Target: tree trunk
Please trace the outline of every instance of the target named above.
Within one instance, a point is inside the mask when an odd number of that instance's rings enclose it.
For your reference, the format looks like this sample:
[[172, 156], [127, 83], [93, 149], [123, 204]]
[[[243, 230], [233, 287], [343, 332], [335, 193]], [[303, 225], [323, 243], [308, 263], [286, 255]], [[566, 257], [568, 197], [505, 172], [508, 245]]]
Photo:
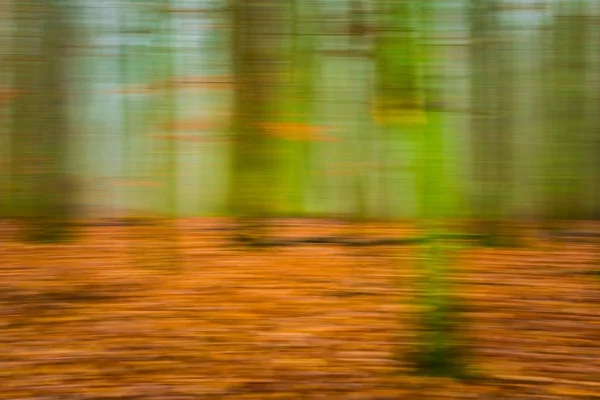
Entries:
[[508, 33], [502, 29], [498, 14], [499, 6], [495, 0], [471, 0], [470, 8], [471, 30], [471, 105], [471, 133], [474, 156], [473, 170], [475, 175], [474, 187], [475, 191], [473, 207], [476, 230], [486, 237], [485, 243], [491, 246], [502, 246], [512, 244], [514, 239], [507, 228], [508, 209], [512, 185], [511, 167], [512, 153], [512, 122], [510, 108], [512, 100], [511, 82], [515, 79], [510, 73], [510, 50]]
[[273, 215], [274, 205], [278, 204], [280, 183], [276, 171], [278, 155], [278, 142], [274, 139], [273, 130], [279, 129], [278, 123], [282, 122], [278, 95], [281, 91], [285, 70], [284, 48], [286, 27], [284, 16], [289, 3], [283, 0], [236, 0], [234, 4], [233, 61], [235, 88], [232, 128], [234, 139], [231, 157], [230, 206], [231, 212], [240, 221], [239, 232], [241, 239], [255, 240], [261, 235], [266, 218]]
[[14, 87], [18, 94], [12, 109], [13, 127], [11, 139], [11, 184], [11, 208], [24, 222], [23, 238], [28, 241], [40, 242], [64, 240], [72, 233], [71, 222], [73, 211], [74, 183], [70, 181], [68, 172], [69, 142], [69, 128], [67, 107], [68, 59], [68, 40], [71, 36], [67, 11], [71, 10], [71, 5], [53, 0], [33, 0], [14, 3], [15, 28], [14, 49]]
[[458, 324], [456, 303], [451, 293], [450, 281], [451, 265], [449, 246], [440, 239], [445, 230], [444, 224], [451, 211], [454, 193], [447, 182], [447, 150], [444, 145], [444, 120], [442, 111], [427, 108], [427, 104], [437, 104], [440, 82], [432, 78], [432, 72], [435, 67], [431, 55], [436, 48], [434, 43], [425, 43], [421, 35], [427, 32], [435, 13], [434, 2], [429, 2], [420, 10], [418, 1], [383, 1], [379, 4], [382, 15], [382, 27], [378, 39], [378, 102], [376, 110], [377, 121], [393, 133], [410, 138], [415, 148], [415, 175], [420, 224], [428, 240], [421, 250], [421, 261], [418, 266], [419, 286], [416, 300], [421, 311], [418, 317], [418, 341], [414, 354], [415, 365], [419, 372], [428, 375], [459, 376], [464, 374], [464, 366], [461, 357], [461, 344], [457, 339]]

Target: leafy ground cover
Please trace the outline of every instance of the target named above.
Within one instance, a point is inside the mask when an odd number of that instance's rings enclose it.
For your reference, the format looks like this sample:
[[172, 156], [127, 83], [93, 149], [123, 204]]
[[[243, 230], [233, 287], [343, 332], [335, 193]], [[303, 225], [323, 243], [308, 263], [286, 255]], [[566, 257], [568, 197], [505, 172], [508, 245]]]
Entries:
[[[0, 400], [97, 399], [330, 399], [334, 400], [451, 399], [600, 399], [600, 279], [596, 276], [598, 257], [594, 240], [552, 240], [527, 233], [526, 246], [512, 249], [464, 248], [455, 255], [456, 290], [465, 304], [464, 344], [471, 354], [470, 361], [482, 377], [466, 383], [450, 379], [421, 377], [412, 373], [409, 357], [417, 337], [415, 297], [415, 261], [419, 256], [419, 245], [354, 247], [327, 243], [252, 249], [230, 244], [227, 220], [204, 219], [177, 220], [178, 242], [169, 237], [169, 226], [87, 226], [81, 241], [69, 244], [27, 245], [11, 240], [13, 227], [5, 223], [0, 233]], [[416, 233], [408, 224], [373, 224], [350, 228], [340, 223], [289, 220], [274, 228], [280, 237], [315, 237], [359, 234], [368, 237], [411, 237]]]

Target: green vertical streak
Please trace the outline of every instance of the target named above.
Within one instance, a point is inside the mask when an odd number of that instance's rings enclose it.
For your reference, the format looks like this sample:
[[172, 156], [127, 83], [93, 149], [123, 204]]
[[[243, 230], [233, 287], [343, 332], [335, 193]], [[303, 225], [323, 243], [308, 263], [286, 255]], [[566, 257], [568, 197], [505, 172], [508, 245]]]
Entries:
[[509, 67], [509, 46], [506, 42], [509, 34], [501, 28], [499, 18], [499, 3], [494, 0], [470, 0], [471, 50], [471, 91], [472, 113], [470, 117], [472, 140], [474, 151], [475, 194], [473, 208], [475, 217], [478, 221], [478, 229], [487, 236], [486, 243], [490, 245], [508, 245], [512, 240], [502, 226], [508, 214], [508, 201], [510, 197], [512, 178], [510, 172], [510, 163], [512, 159], [511, 138], [512, 128], [509, 116], [512, 97], [510, 87], [511, 77]]
[[32, 36], [38, 34], [35, 30], [34, 20], [27, 10], [27, 6], [21, 2], [14, 5], [14, 34], [12, 42], [13, 74], [14, 90], [20, 94], [15, 100], [11, 109], [11, 118], [10, 157], [9, 206], [11, 214], [20, 218], [31, 217], [33, 210], [33, 175], [31, 171], [32, 147], [35, 139], [34, 135], [37, 131], [38, 122], [35, 118], [38, 114], [39, 107], [37, 93], [39, 84], [37, 73], [39, 69], [37, 63], [37, 56]]
[[[135, 146], [133, 138], [131, 102], [127, 93], [121, 95], [121, 130], [122, 162], [121, 180], [128, 181], [134, 180], [136, 154], [134, 150]], [[131, 70], [132, 48], [127, 42], [131, 30], [130, 21], [128, 17], [128, 11], [131, 6], [128, 2], [123, 1], [119, 14], [120, 18], [119, 22], [120, 36], [118, 67], [119, 77], [119, 84], [121, 88], [126, 87], [131, 83], [130, 79], [133, 74]], [[126, 186], [119, 192], [122, 193], [123, 205], [129, 215], [136, 202], [136, 195], [131, 186]]]
[[[316, 48], [316, 32], [318, 25], [314, 20], [317, 4], [313, 1], [292, 0], [290, 13], [291, 25], [291, 35], [289, 39], [291, 64], [289, 68], [290, 73], [282, 100], [284, 104], [284, 119], [289, 122], [296, 123], [300, 126], [310, 127], [314, 117], [314, 99], [316, 80], [315, 73], [318, 61], [315, 54]], [[314, 145], [308, 137], [307, 140], [285, 140], [283, 144], [286, 155], [283, 160], [284, 182], [287, 194], [284, 211], [291, 214], [302, 214], [305, 210], [307, 192], [310, 188], [312, 180], [312, 168], [311, 161]]]
[[379, 100], [375, 112], [379, 122], [396, 134], [402, 134], [411, 139], [415, 146], [416, 187], [419, 219], [421, 228], [430, 240], [422, 249], [421, 260], [418, 266], [420, 275], [417, 301], [422, 311], [419, 320], [419, 338], [414, 356], [415, 365], [419, 372], [429, 375], [460, 376], [464, 374], [464, 361], [459, 357], [462, 349], [456, 337], [457, 321], [456, 305], [452, 297], [449, 278], [451, 270], [450, 251], [448, 245], [441, 240], [439, 235], [444, 232], [445, 219], [453, 214], [456, 194], [449, 185], [447, 173], [447, 150], [444, 145], [444, 135], [446, 131], [444, 113], [427, 106], [439, 103], [440, 87], [444, 82], [432, 76], [437, 67], [434, 57], [439, 49], [423, 35], [430, 34], [431, 26], [436, 23], [436, 2], [419, 3], [411, 1], [383, 1], [380, 5], [384, 28], [378, 39], [378, 84]]
[[[9, 111], [10, 103], [5, 100], [0, 103], [0, 118], [8, 123], [0, 124], [0, 218], [7, 218], [13, 216], [13, 211], [11, 208], [9, 196], [10, 182], [10, 132], [11, 128], [9, 118]], [[13, 70], [13, 65], [10, 56], [10, 41], [11, 29], [10, 22], [13, 18], [12, 14], [8, 9], [10, 4], [10, 0], [0, 0], [0, 7], [4, 10], [0, 15], [0, 80], [3, 90], [8, 90], [11, 88], [10, 81], [10, 77]]]
[[[351, 188], [353, 207], [351, 218], [356, 224], [353, 229], [358, 229], [356, 233], [360, 234], [360, 224], [368, 218], [370, 213], [369, 194], [369, 189], [370, 172], [369, 168], [365, 168], [365, 162], [369, 160], [374, 138], [372, 133], [366, 127], [365, 119], [360, 116], [353, 116], [353, 123], [348, 127], [353, 136], [349, 138], [341, 156], [351, 161], [348, 167], [350, 178], [349, 184]], [[365, 13], [363, 1], [350, 1], [347, 5], [347, 11], [348, 25], [345, 33], [348, 37], [348, 54], [369, 54], [368, 50], [363, 53], [365, 41]], [[356, 59], [346, 59], [351, 71], [359, 66], [364, 66], [363, 57]], [[363, 70], [363, 75], [359, 75], [352, 77], [360, 82], [364, 82], [367, 77]], [[355, 87], [355, 95], [359, 98], [365, 95], [361, 91], [362, 87]]]
[[[158, 107], [157, 112], [159, 116], [159, 126], [173, 127], [177, 113], [177, 98], [173, 82], [176, 71], [175, 49], [173, 44], [174, 26], [172, 14], [167, 11], [158, 16], [158, 23], [160, 28], [158, 33], [156, 50], [159, 72], [155, 77], [165, 81], [158, 95], [157, 103]], [[158, 160], [159, 167], [157, 173], [161, 186], [157, 192], [161, 200], [158, 208], [167, 218], [172, 219], [177, 216], [177, 167], [178, 141], [173, 138], [172, 140], [163, 140], [158, 151]], [[167, 10], [171, 8], [171, 0], [160, 0], [157, 5], [163, 5]], [[167, 128], [164, 134], [171, 135], [177, 134], [171, 129]]]
[[241, 223], [241, 235], [249, 238], [258, 234], [265, 218], [273, 214], [273, 205], [278, 199], [280, 184], [275, 168], [279, 164], [278, 159], [279, 144], [273, 137], [267, 124], [281, 121], [281, 84], [285, 70], [283, 61], [284, 35], [285, 30], [284, 17], [288, 2], [280, 0], [259, 1], [255, 0], [236, 0], [233, 5], [234, 30], [233, 35], [233, 65], [235, 84], [232, 127], [234, 138], [231, 155], [230, 208], [233, 214]]
[[14, 87], [22, 94], [16, 98], [12, 112], [13, 129], [11, 138], [12, 176], [12, 203], [17, 215], [25, 220], [23, 236], [25, 240], [36, 242], [61, 241], [70, 238], [73, 233], [71, 223], [73, 216], [72, 198], [74, 194], [73, 182], [69, 182], [68, 171], [69, 127], [67, 113], [67, 42], [71, 34], [66, 12], [71, 5], [54, 1], [34, 1], [25, 3], [21, 2], [14, 3], [15, 27], [14, 52], [15, 61]]
[[446, 183], [445, 158], [444, 137], [444, 114], [431, 111], [428, 114], [428, 124], [418, 142], [417, 180], [419, 212], [422, 229], [430, 242], [423, 247], [419, 267], [420, 274], [418, 302], [423, 310], [421, 317], [419, 348], [416, 352], [416, 364], [420, 372], [428, 375], [462, 377], [465, 373], [462, 344], [458, 342], [459, 317], [456, 301], [452, 292], [450, 277], [452, 272], [451, 247], [438, 236], [445, 233], [444, 220], [452, 214], [453, 194]]
[[585, 180], [590, 154], [586, 142], [586, 115], [585, 111], [587, 70], [586, 53], [588, 18], [581, 2], [563, 3], [566, 8], [557, 10], [547, 37], [547, 47], [545, 65], [551, 65], [543, 71], [543, 87], [545, 134], [543, 161], [545, 182], [544, 194], [545, 208], [544, 213], [546, 228], [553, 229], [559, 220], [578, 219], [586, 216], [585, 195]]
[[398, 132], [412, 131], [415, 126], [421, 125], [418, 117], [423, 109], [423, 100], [422, 85], [419, 67], [420, 57], [419, 50], [417, 46], [418, 34], [417, 30], [418, 22], [415, 18], [416, 3], [412, 1], [404, 1], [398, 2], [382, 0], [378, 11], [381, 15], [381, 30], [377, 38], [376, 57], [376, 79], [377, 97], [375, 101], [375, 116], [385, 125], [397, 128]]
[[[420, 30], [419, 22], [416, 17], [417, 3], [413, 1], [406, 1], [398, 2], [387, 0], [380, 0], [376, 3], [379, 20], [379, 31], [376, 37], [375, 46], [375, 93], [372, 106], [372, 113], [375, 121], [383, 132], [383, 140], [390, 144], [400, 141], [410, 145], [415, 145], [414, 141], [420, 134], [426, 121], [424, 106], [424, 94], [422, 86], [421, 56], [419, 52], [418, 41]], [[386, 162], [407, 164], [407, 160], [398, 159], [396, 155], [388, 154]], [[392, 192], [398, 189], [388, 189]]]
[[[166, 251], [165, 258], [170, 268], [177, 267], [181, 261], [179, 250], [179, 233], [177, 229], [176, 219], [178, 215], [178, 170], [177, 166], [178, 158], [178, 141], [174, 139], [165, 141], [158, 155], [159, 168], [158, 173], [161, 185], [157, 191], [162, 200], [162, 207], [159, 207], [165, 217], [165, 228], [162, 233], [161, 241]], [[177, 114], [177, 96], [174, 86], [174, 80], [176, 72], [176, 51], [173, 42], [175, 27], [172, 14], [167, 12], [163, 16], [159, 16], [160, 30], [158, 51], [161, 58], [161, 71], [160, 76], [166, 81], [161, 93], [159, 93], [162, 108], [161, 123], [167, 127], [173, 127]], [[167, 10], [172, 7], [170, 0], [159, 1], [159, 4], [164, 5]], [[172, 135], [177, 134], [172, 128], [165, 134]]]

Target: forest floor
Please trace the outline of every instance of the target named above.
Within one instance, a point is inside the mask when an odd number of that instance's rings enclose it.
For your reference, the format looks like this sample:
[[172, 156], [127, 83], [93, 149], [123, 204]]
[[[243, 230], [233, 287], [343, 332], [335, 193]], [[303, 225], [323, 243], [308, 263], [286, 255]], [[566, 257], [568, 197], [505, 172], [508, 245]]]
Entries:
[[[415, 266], [420, 246], [344, 246], [333, 243], [251, 249], [230, 245], [226, 221], [215, 219], [187, 219], [178, 221], [180, 237], [176, 244], [165, 227], [86, 226], [81, 240], [72, 244], [26, 245], [10, 240], [11, 226], [4, 224], [0, 235], [0, 400], [190, 399], [329, 399], [333, 400], [452, 399], [600, 399], [600, 278], [592, 272], [598, 270], [600, 240], [549, 241], [526, 232], [525, 246], [507, 249], [474, 247], [460, 249], [453, 257], [457, 291], [467, 306], [463, 336], [472, 364], [483, 376], [468, 383], [446, 378], [421, 377], [413, 374], [407, 357], [416, 342]], [[275, 228], [281, 237], [319, 236], [349, 234], [346, 226], [314, 221], [289, 221]], [[414, 236], [409, 225], [370, 224], [360, 227], [360, 233], [369, 237]]]

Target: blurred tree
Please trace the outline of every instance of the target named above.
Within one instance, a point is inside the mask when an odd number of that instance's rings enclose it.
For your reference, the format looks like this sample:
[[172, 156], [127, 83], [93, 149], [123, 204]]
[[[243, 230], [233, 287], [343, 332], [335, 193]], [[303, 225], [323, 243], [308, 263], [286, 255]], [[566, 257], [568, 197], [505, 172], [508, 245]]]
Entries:
[[[154, 81], [163, 82], [155, 97], [153, 106], [150, 107], [152, 116], [159, 121], [159, 125], [165, 128], [167, 136], [172, 138], [175, 133], [174, 124], [177, 119], [178, 105], [175, 81], [177, 70], [176, 43], [174, 43], [176, 10], [172, 7], [172, 0], [156, 0], [157, 10], [162, 6], [168, 11], [159, 12], [155, 17], [156, 32], [153, 41], [153, 45], [155, 63], [152, 77]], [[155, 171], [152, 175], [160, 181], [159, 188], [156, 192], [158, 208], [166, 218], [171, 220], [177, 216], [177, 185], [178, 167], [177, 169], [179, 142], [175, 140], [162, 140], [157, 142], [157, 147], [154, 155]]]
[[[177, 137], [175, 127], [178, 111], [178, 100], [176, 90], [177, 63], [176, 46], [174, 42], [176, 18], [178, 12], [187, 12], [173, 7], [174, 2], [170, 0], [155, 0], [149, 4], [155, 7], [141, 10], [146, 14], [146, 18], [152, 28], [150, 32], [151, 44], [147, 55], [153, 62], [148, 72], [149, 77], [155, 87], [153, 94], [146, 105], [144, 112], [149, 125], [159, 126], [162, 136], [147, 145], [148, 151], [144, 156], [149, 160], [142, 173], [152, 183], [145, 197], [151, 199], [153, 214], [146, 217], [152, 222], [151, 226], [141, 226], [139, 240], [134, 245], [141, 264], [145, 266], [153, 266], [166, 269], [176, 269], [180, 266], [181, 256], [179, 249], [179, 234], [176, 219], [178, 215], [178, 167], [180, 142]], [[143, 142], [149, 139], [145, 137], [139, 141]], [[138, 195], [144, 192], [138, 191]]]
[[545, 36], [545, 52], [542, 69], [542, 105], [544, 112], [543, 152], [542, 157], [545, 185], [543, 197], [542, 213], [546, 229], [553, 230], [558, 229], [561, 221], [589, 218], [589, 210], [586, 204], [586, 188], [593, 183], [589, 181], [592, 138], [598, 132], [590, 132], [590, 115], [596, 116], [598, 112], [587, 107], [591, 98], [589, 92], [588, 45], [588, 37], [590, 30], [590, 19], [586, 14], [586, 1], [558, 1], [555, 12]]
[[473, 186], [474, 194], [473, 212], [476, 222], [476, 230], [485, 236], [485, 244], [492, 246], [513, 244], [515, 239], [507, 229], [507, 219], [509, 215], [509, 202], [512, 192], [512, 162], [512, 121], [511, 106], [514, 100], [511, 86], [514, 79], [510, 70], [510, 62], [515, 53], [510, 53], [510, 40], [509, 33], [503, 29], [500, 21], [501, 1], [491, 0], [470, 0], [471, 55], [471, 132], [474, 162], [472, 168], [475, 179]]
[[[0, 82], [10, 82], [12, 69], [12, 65], [10, 57], [11, 37], [11, 22], [13, 17], [10, 8], [11, 1], [7, 0], [0, 0]], [[0, 125], [0, 217], [7, 218], [11, 216], [10, 206], [7, 192], [9, 188], [10, 176], [9, 162], [10, 130], [10, 123], [4, 123]], [[5, 84], [0, 89], [0, 120], [6, 121], [9, 117], [9, 106], [16, 94], [10, 85]]]
[[232, 122], [233, 140], [230, 189], [230, 207], [233, 215], [239, 219], [240, 225], [239, 238], [252, 241], [258, 238], [264, 224], [264, 219], [272, 215], [280, 200], [280, 184], [276, 169], [279, 164], [279, 144], [272, 132], [273, 123], [283, 122], [281, 105], [285, 103], [278, 95], [282, 93], [282, 85], [285, 81], [286, 64], [284, 47], [286, 42], [286, 12], [290, 9], [288, 0], [234, 0], [233, 5], [233, 63], [235, 86], [233, 118]]
[[69, 46], [68, 42], [72, 35], [69, 18], [73, 5], [70, 1], [42, 0], [34, 0], [25, 2], [13, 2], [15, 32], [13, 57], [14, 67], [14, 89], [20, 94], [15, 97], [12, 109], [12, 129], [10, 154], [11, 178], [10, 206], [12, 213], [24, 221], [24, 240], [39, 242], [63, 240], [69, 237], [72, 232], [73, 204], [75, 193], [74, 183], [68, 175], [70, 126], [68, 120], [67, 100], [68, 96], [69, 74], [67, 67]]
[[[371, 110], [373, 121], [380, 128], [382, 147], [378, 159], [383, 166], [381, 185], [384, 207], [389, 203], [393, 193], [401, 191], [403, 199], [409, 204], [411, 191], [408, 187], [393, 187], [398, 181], [399, 176], [389, 171], [399, 171], [398, 164], [402, 163], [412, 169], [413, 163], [409, 154], [403, 153], [404, 159], [400, 159], [397, 151], [398, 145], [414, 145], [414, 137], [420, 133], [427, 121], [422, 84], [422, 72], [419, 67], [419, 58], [417, 42], [420, 34], [420, 27], [415, 25], [415, 2], [409, 1], [402, 4], [396, 4], [392, 1], [378, 0], [376, 10], [379, 20], [374, 42], [375, 63], [375, 87], [371, 102]], [[387, 212], [390, 215], [398, 215], [392, 209], [393, 204]], [[406, 12], [413, 17], [405, 17]]]
[[[286, 70], [284, 93], [280, 94], [284, 109], [282, 118], [286, 124], [272, 126], [284, 140], [282, 144], [283, 148], [283, 153], [281, 169], [285, 188], [285, 200], [282, 205], [284, 214], [297, 216], [305, 213], [308, 196], [314, 184], [314, 174], [312, 162], [315, 147], [314, 143], [325, 138], [320, 132], [319, 128], [312, 125], [315, 115], [315, 94], [317, 83], [317, 73], [319, 66], [319, 61], [316, 56], [318, 20], [319, 12], [317, 1], [299, 0], [292, 0], [290, 4], [290, 38], [284, 38], [288, 40], [289, 50], [289, 64]], [[285, 53], [280, 56], [285, 57]]]
[[446, 220], [451, 213], [455, 195], [447, 181], [448, 150], [444, 145], [444, 112], [432, 107], [428, 109], [426, 105], [439, 103], [438, 95], [441, 82], [432, 72], [439, 67], [435, 61], [436, 43], [428, 42], [427, 35], [438, 17], [435, 0], [428, 2], [381, 0], [379, 11], [382, 21], [378, 39], [378, 86], [379, 102], [376, 106], [378, 121], [396, 134], [403, 134], [412, 139], [415, 151], [417, 198], [419, 210], [419, 223], [427, 241], [423, 248], [418, 266], [419, 280], [417, 300], [420, 312], [418, 332], [419, 336], [413, 359], [420, 372], [428, 375], [461, 376], [466, 372], [462, 355], [462, 347], [456, 336], [459, 326], [458, 311], [451, 287], [451, 249], [442, 239], [446, 231]]

